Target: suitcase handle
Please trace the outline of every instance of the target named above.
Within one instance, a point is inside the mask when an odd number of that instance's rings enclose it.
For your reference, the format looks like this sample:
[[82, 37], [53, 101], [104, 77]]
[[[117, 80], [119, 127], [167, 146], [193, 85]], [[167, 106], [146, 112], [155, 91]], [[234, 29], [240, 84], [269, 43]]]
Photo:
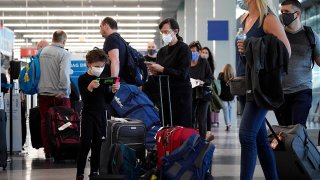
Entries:
[[162, 83], [161, 79], [162, 77], [166, 77], [167, 81], [167, 87], [169, 103], [169, 107], [170, 123], [171, 123], [170, 126], [173, 126], [172, 114], [171, 99], [169, 79], [171, 77], [168, 75], [160, 75], [158, 76], [159, 80], [159, 84], [160, 96], [161, 109], [162, 121], [162, 125], [165, 126], [164, 121], [163, 100], [162, 87]]

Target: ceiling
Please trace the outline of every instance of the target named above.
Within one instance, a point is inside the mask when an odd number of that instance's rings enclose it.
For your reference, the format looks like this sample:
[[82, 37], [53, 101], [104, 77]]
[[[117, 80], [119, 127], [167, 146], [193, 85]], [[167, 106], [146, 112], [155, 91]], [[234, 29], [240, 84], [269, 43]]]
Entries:
[[147, 41], [154, 39], [158, 42], [159, 36], [158, 25], [163, 18], [170, 17], [174, 17], [178, 8], [183, 0], [0, 0], [0, 23], [9, 28], [15, 32], [15, 49], [24, 46], [35, 46], [36, 42], [43, 38], [51, 41], [52, 33], [58, 29], [66, 30], [68, 37], [66, 48], [72, 51], [81, 51], [91, 48], [95, 46], [102, 47], [104, 41], [99, 32], [99, 26], [100, 22], [104, 17], [109, 16], [113, 17], [117, 20], [120, 32], [131, 45], [141, 50], [145, 49], [147, 45]]

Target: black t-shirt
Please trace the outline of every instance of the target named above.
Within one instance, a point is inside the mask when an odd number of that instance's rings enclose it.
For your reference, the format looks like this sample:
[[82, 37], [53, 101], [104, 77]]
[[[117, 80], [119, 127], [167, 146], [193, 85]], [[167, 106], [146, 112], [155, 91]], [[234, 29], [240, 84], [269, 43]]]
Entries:
[[209, 64], [207, 60], [201, 58], [200, 57], [196, 66], [190, 67], [190, 77], [194, 79], [198, 79], [205, 82], [205, 85], [211, 85], [213, 80], [212, 72]]
[[84, 106], [83, 105], [83, 110], [94, 111], [103, 111], [107, 109], [107, 104], [113, 98], [113, 94], [109, 91], [109, 86], [102, 84], [97, 88], [90, 92], [87, 88], [91, 81], [97, 79], [97, 76], [93, 76], [89, 75], [86, 71], [86, 73], [80, 76], [78, 82], [78, 84], [81, 96]]
[[[106, 38], [104, 43], [103, 50], [108, 54], [109, 51], [114, 49], [118, 49], [119, 51], [119, 56], [120, 66], [119, 75], [120, 79], [124, 79], [125, 74], [125, 70], [126, 58], [126, 47], [125, 43], [122, 39], [119, 34], [115, 32], [116, 33], [114, 33], [110, 35]], [[106, 71], [106, 67], [105, 70], [103, 71]], [[106, 72], [103, 73], [107, 74]]]
[[144, 56], [144, 57], [146, 61], [151, 62], [156, 62], [156, 57], [151, 57], [147, 55]]
[[219, 81], [220, 79], [221, 87], [221, 92], [220, 96], [219, 96], [221, 100], [226, 101], [232, 101], [234, 99], [234, 95], [232, 95], [230, 91], [230, 87], [227, 85], [227, 81], [226, 83], [224, 79], [224, 74], [222, 71], [220, 74], [219, 72], [218, 79]]
[[178, 41], [175, 45], [171, 46], [165, 46], [161, 48], [157, 54], [157, 63], [163, 66], [164, 68], [163, 75], [169, 75], [170, 77], [170, 82], [171, 86], [178, 86], [182, 87], [185, 86], [189, 86], [191, 87], [189, 71], [190, 69], [190, 63], [192, 58], [192, 54], [190, 49], [187, 44], [181, 41]]

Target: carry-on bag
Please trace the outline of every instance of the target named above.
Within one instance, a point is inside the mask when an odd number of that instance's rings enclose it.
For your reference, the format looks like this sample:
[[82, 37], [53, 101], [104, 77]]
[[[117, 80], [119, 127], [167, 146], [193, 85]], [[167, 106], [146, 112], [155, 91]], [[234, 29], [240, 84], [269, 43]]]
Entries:
[[31, 139], [31, 143], [33, 148], [38, 149], [42, 147], [43, 147], [41, 135], [41, 117], [39, 109], [39, 107], [34, 107], [29, 110], [29, 124]]
[[112, 120], [108, 120], [107, 125], [107, 136], [106, 141], [102, 143], [100, 157], [100, 174], [107, 174], [111, 173], [109, 169], [110, 149], [112, 145], [116, 143], [120, 144], [124, 144], [136, 151], [136, 156], [139, 161], [142, 162], [145, 160], [145, 149], [146, 129], [145, 124], [139, 120], [129, 120], [122, 118], [115, 118]]
[[0, 167], [2, 167], [4, 171], [5, 170], [7, 166], [7, 150], [6, 133], [6, 124], [7, 120], [5, 111], [1, 109], [0, 112]]
[[50, 151], [55, 159], [66, 158], [76, 158], [78, 151], [80, 147], [80, 123], [79, 114], [72, 109], [64, 106], [57, 106], [49, 108], [49, 109], [46, 115], [46, 119], [47, 135]]
[[173, 126], [172, 116], [171, 99], [170, 95], [169, 76], [159, 75], [159, 84], [160, 96], [160, 100], [162, 119], [162, 125], [166, 124], [164, 122], [163, 101], [162, 84], [162, 80], [163, 76], [167, 81], [168, 100], [169, 104], [170, 126], [168, 127], [162, 127], [157, 133], [156, 138], [157, 160], [157, 168], [160, 169], [162, 168], [162, 158], [167, 155], [168, 155], [177, 148], [181, 146], [192, 134], [199, 134], [199, 133], [196, 129], [190, 128], [185, 128], [181, 126]]
[[163, 157], [163, 164], [162, 179], [179, 180], [202, 180], [206, 179], [207, 174], [210, 174], [213, 156], [213, 154], [215, 147], [212, 143], [208, 142], [200, 137], [199, 135], [193, 134], [178, 148], [173, 151], [170, 155]]
[[300, 124], [287, 126], [279, 126], [273, 125], [272, 127], [267, 120], [267, 124], [269, 127], [269, 139], [271, 143], [275, 157], [277, 166], [278, 175], [280, 180], [294, 179], [313, 180], [320, 179], [320, 154], [317, 148], [314, 144], [310, 139], [304, 127]]

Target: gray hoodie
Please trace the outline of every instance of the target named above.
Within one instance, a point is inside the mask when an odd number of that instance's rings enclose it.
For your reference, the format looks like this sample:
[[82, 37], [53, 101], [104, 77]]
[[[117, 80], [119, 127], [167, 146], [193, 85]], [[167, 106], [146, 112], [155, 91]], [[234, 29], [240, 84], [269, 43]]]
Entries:
[[39, 84], [38, 85], [39, 90], [39, 94], [44, 95], [54, 95], [60, 92], [65, 92], [65, 98], [69, 98], [70, 92], [71, 92], [70, 83], [71, 54], [63, 48], [61, 44], [56, 43], [52, 43], [51, 45], [44, 48], [43, 49], [40, 55], [39, 61], [40, 63], [40, 71], [41, 71]]

